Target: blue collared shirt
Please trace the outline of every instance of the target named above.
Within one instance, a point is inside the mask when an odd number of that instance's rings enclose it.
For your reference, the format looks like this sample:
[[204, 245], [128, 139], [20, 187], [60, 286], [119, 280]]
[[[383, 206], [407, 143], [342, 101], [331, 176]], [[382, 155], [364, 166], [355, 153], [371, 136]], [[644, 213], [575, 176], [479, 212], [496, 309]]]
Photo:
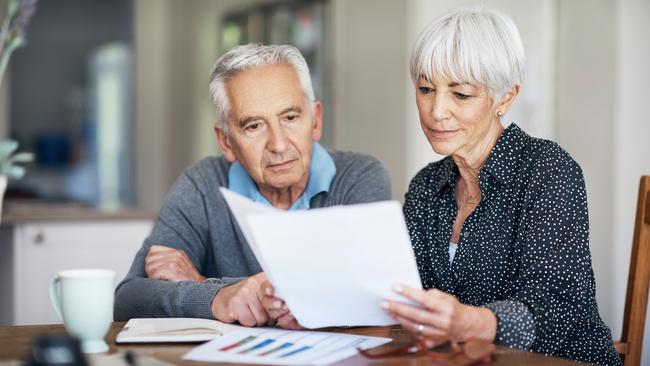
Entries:
[[[290, 210], [300, 210], [309, 209], [311, 198], [322, 192], [328, 192], [331, 184], [336, 174], [336, 168], [333, 159], [325, 149], [318, 143], [313, 143], [312, 154], [309, 175], [307, 186], [301, 196], [291, 205]], [[271, 204], [260, 192], [257, 185], [239, 162], [235, 162], [230, 166], [229, 173], [229, 189], [238, 193], [256, 202], [259, 202], [271, 206]]]

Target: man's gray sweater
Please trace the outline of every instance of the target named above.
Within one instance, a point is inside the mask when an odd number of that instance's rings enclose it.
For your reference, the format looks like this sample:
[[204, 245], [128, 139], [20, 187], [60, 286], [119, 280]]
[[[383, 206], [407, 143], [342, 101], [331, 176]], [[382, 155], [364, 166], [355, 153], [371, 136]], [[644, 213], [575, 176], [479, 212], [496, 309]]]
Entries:
[[[222, 157], [207, 157], [188, 169], [178, 178], [167, 197], [152, 232], [136, 255], [128, 274], [115, 290], [114, 317], [117, 322], [139, 317], [182, 317], [213, 318], [210, 307], [212, 299], [221, 288], [260, 272], [261, 269], [218, 188], [228, 186], [228, 175], [230, 164]], [[336, 174], [328, 192], [322, 192], [311, 198], [310, 207], [315, 208], [387, 200], [391, 198], [389, 175], [382, 163], [370, 156], [347, 152], [329, 151], [336, 167]], [[145, 269], [145, 259], [150, 247], [157, 244], [183, 250], [188, 256], [198, 271], [205, 277], [218, 279], [212, 283], [180, 282], [170, 282], [148, 278]]]

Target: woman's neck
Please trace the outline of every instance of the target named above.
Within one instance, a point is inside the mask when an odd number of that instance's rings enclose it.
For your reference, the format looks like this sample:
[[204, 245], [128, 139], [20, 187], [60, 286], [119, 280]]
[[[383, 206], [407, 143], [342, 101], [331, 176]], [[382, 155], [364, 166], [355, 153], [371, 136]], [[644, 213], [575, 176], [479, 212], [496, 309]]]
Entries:
[[478, 190], [478, 174], [480, 170], [485, 163], [497, 141], [504, 129], [499, 121], [491, 124], [486, 136], [469, 149], [463, 152], [451, 155], [459, 170], [459, 179], [464, 180], [468, 189], [475, 185]]

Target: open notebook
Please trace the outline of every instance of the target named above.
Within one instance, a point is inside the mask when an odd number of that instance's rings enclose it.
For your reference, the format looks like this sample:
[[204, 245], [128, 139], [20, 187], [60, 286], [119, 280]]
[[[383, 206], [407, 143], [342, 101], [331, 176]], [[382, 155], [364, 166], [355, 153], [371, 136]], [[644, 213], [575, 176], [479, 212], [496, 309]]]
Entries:
[[137, 318], [129, 320], [125, 326], [118, 334], [116, 338], [116, 343], [152, 343], [159, 342], [163, 343], [182, 342], [201, 342], [211, 340], [224, 334], [236, 330], [242, 327], [223, 323], [217, 320], [186, 318]]

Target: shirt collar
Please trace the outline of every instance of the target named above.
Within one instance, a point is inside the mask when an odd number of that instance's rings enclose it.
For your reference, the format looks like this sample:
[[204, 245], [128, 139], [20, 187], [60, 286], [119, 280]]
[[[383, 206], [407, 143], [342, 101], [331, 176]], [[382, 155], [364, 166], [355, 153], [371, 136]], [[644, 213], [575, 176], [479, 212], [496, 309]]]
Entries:
[[[328, 192], [331, 184], [336, 174], [336, 167], [332, 158], [328, 152], [318, 143], [313, 143], [312, 152], [308, 182], [303, 193], [291, 206], [290, 210], [310, 209], [310, 202], [313, 197], [322, 192]], [[229, 173], [229, 184], [228, 188], [256, 202], [259, 202], [271, 206], [271, 204], [259, 191], [257, 185], [239, 162], [235, 162], [230, 166]]]
[[503, 132], [489, 156], [486, 162], [481, 170], [486, 172], [493, 176], [500, 184], [508, 184], [515, 176], [518, 168], [521, 163], [521, 157], [524, 149], [532, 138], [518, 126], [513, 122]]
[[[506, 184], [512, 180], [516, 173], [517, 168], [521, 162], [521, 156], [524, 148], [531, 138], [530, 136], [514, 123], [506, 128], [498, 139], [489, 156], [479, 173], [479, 180], [484, 174], [489, 174], [495, 178], [500, 184]], [[451, 156], [446, 156], [441, 163], [442, 168], [438, 177], [431, 177], [436, 180], [431, 185], [437, 192], [446, 186], [455, 187], [458, 174], [458, 169]]]

